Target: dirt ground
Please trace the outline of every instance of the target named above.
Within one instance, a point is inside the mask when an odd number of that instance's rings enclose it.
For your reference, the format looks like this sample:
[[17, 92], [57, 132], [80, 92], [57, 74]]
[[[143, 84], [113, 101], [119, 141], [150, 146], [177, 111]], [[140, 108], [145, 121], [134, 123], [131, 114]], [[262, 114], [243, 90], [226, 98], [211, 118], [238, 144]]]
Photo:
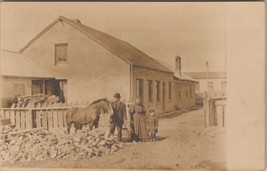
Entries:
[[125, 143], [124, 148], [112, 155], [108, 156], [97, 157], [76, 161], [64, 159], [57, 159], [41, 161], [35, 161], [20, 163], [1, 165], [4, 167], [16, 167], [61, 168], [87, 168], [110, 169], [166, 169], [185, 170], [190, 169], [213, 170], [225, 170], [225, 129], [217, 127], [205, 128], [203, 126], [203, 110], [199, 109], [171, 118], [164, 118], [159, 121], [159, 129], [158, 140], [157, 142], [135, 143]]

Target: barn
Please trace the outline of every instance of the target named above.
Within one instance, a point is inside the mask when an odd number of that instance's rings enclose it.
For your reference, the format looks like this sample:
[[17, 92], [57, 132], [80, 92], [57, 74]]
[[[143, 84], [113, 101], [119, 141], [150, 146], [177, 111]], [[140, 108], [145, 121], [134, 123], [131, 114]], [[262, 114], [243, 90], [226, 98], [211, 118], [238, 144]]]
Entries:
[[[80, 103], [86, 101], [91, 101], [105, 97], [110, 99], [115, 92], [120, 92], [123, 102], [130, 103], [138, 96], [141, 96], [145, 106], [149, 109], [154, 109], [159, 113], [166, 112], [192, 107], [195, 105], [195, 81], [185, 77], [167, 67], [125, 41], [116, 38], [87, 26], [77, 19], [70, 19], [60, 16], [37, 35], [18, 52], [5, 52], [2, 55], [6, 62], [0, 65], [10, 65], [10, 60], [13, 60], [13, 66], [3, 67], [1, 75], [2, 92], [11, 92], [5, 94], [1, 93], [2, 106], [6, 106], [7, 99], [19, 95], [39, 94], [40, 93], [51, 95], [62, 95], [66, 104]], [[15, 73], [4, 73], [12, 67], [19, 72]], [[24, 74], [18, 71], [26, 70], [29, 74]], [[22, 69], [16, 69], [17, 65]]]

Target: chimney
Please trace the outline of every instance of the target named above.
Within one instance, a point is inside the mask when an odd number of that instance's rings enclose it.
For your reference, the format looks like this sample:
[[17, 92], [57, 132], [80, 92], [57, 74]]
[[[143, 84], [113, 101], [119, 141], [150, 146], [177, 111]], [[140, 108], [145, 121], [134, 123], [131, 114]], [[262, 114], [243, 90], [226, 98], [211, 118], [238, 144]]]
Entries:
[[175, 72], [177, 72], [181, 77], [181, 57], [179, 56], [178, 55], [175, 59]]
[[73, 21], [78, 22], [76, 23], [82, 24], [80, 20], [78, 19], [73, 19]]

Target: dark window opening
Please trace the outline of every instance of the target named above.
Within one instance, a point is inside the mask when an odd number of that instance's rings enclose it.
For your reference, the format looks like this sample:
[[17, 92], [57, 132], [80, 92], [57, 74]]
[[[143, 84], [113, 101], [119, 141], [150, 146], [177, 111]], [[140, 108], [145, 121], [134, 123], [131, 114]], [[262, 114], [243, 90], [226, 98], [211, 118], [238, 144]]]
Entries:
[[148, 94], [148, 102], [151, 103], [153, 102], [153, 81], [151, 80], [147, 80]]
[[68, 44], [66, 43], [62, 43], [58, 44], [55, 44], [55, 64], [66, 63], [68, 59], [67, 50]]
[[160, 81], [156, 81], [156, 97], [157, 97], [156, 99], [159, 103], [160, 99]]

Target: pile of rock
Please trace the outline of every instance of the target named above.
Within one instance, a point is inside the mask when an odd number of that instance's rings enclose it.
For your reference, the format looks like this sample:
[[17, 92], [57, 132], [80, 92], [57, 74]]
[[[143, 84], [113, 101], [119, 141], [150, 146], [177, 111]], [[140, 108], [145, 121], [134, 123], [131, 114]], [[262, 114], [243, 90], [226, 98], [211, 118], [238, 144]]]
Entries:
[[79, 160], [84, 158], [88, 158], [96, 156], [109, 155], [118, 151], [123, 146], [113, 138], [106, 136], [103, 130], [82, 131], [75, 133], [71, 134], [59, 133], [52, 133], [46, 130], [39, 129], [34, 131], [35, 130], [20, 132], [13, 132], [6, 134], [1, 134], [0, 145], [0, 161], [13, 162], [19, 162], [35, 160], [42, 160], [58, 158], [66, 158], [74, 160]]

